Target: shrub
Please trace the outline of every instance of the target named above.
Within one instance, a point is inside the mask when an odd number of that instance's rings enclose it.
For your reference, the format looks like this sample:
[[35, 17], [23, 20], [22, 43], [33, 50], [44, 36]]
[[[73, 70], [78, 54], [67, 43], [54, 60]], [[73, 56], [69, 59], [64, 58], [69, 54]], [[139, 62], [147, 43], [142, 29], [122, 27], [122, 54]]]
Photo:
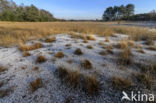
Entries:
[[31, 56], [31, 55], [28, 51], [24, 51], [23, 53], [23, 57]]
[[75, 55], [82, 55], [83, 53], [80, 48], [77, 48], [74, 52]]
[[47, 60], [44, 56], [40, 55], [39, 55], [36, 60], [36, 63], [42, 63], [46, 61]]
[[36, 90], [42, 86], [42, 82], [41, 78], [37, 78], [37, 79], [31, 82], [30, 83], [30, 87], [32, 92], [36, 91]]
[[92, 67], [92, 63], [87, 59], [86, 59], [81, 62], [81, 66], [85, 69], [91, 69]]
[[57, 52], [55, 55], [55, 57], [59, 58], [63, 58], [65, 56], [63, 52]]

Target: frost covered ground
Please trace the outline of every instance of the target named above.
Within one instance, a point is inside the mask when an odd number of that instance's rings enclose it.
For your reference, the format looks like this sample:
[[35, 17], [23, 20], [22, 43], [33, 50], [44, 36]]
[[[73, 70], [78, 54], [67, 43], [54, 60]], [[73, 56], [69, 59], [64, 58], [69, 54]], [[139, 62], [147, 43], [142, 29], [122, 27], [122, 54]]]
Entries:
[[[148, 46], [144, 44], [144, 41], [135, 42], [131, 49], [133, 56], [132, 65], [122, 65], [118, 64], [119, 53], [121, 49], [115, 47], [115, 45], [119, 43], [124, 38], [128, 38], [128, 35], [115, 34], [114, 36], [110, 36], [108, 42], [106, 37], [95, 36], [95, 40], [88, 40], [88, 43], [84, 43], [82, 39], [76, 38], [71, 38], [70, 35], [60, 34], [56, 36], [56, 41], [51, 43], [45, 43], [43, 37], [43, 40], [33, 40], [28, 42], [27, 44], [32, 44], [36, 42], [39, 42], [43, 44], [43, 47], [38, 49], [29, 51], [32, 56], [24, 57], [22, 55], [23, 53], [16, 47], [7, 48], [1, 47], [0, 50], [0, 66], [6, 67], [8, 69], [0, 73], [0, 90], [8, 90], [7, 94], [3, 96], [0, 92], [0, 103], [64, 103], [68, 98], [71, 103], [121, 103], [122, 91], [117, 89], [113, 87], [112, 82], [112, 78], [113, 76], [124, 78], [128, 80], [128, 78], [132, 78], [132, 84], [131, 88], [125, 91], [129, 92], [131, 90], [139, 90], [147, 92], [152, 92], [140, 84], [139, 86], [137, 81], [133, 80], [134, 73], [140, 72], [140, 67], [136, 66], [139, 64], [150, 65], [150, 63], [156, 63], [156, 51], [147, 49]], [[77, 88], [73, 88], [68, 86], [61, 82], [57, 75], [56, 71], [59, 66], [67, 67], [73, 70], [77, 70], [82, 73], [86, 75], [96, 75], [98, 80], [100, 84], [100, 89], [98, 95], [88, 95], [82, 90]], [[30, 83], [37, 78], [42, 78], [42, 86], [33, 92], [30, 89]], [[93, 68], [88, 70], [81, 68], [80, 62], [87, 59], [93, 64]], [[46, 57], [47, 61], [43, 63], [37, 63], [35, 62], [38, 55], [42, 55]], [[54, 55], [61, 50], [65, 55], [63, 58], [56, 58]], [[82, 55], [75, 55], [74, 52], [77, 48], [81, 49], [83, 53]], [[144, 53], [137, 52], [137, 45], [141, 46]], [[98, 54], [102, 51], [106, 51], [106, 55], [102, 55]], [[93, 48], [91, 49], [87, 48], [87, 45], [91, 45]], [[107, 50], [109, 46], [112, 46], [111, 50]], [[39, 69], [37, 70], [32, 69], [37, 66]], [[67, 46], [66, 44], [71, 44], [71, 46]]]

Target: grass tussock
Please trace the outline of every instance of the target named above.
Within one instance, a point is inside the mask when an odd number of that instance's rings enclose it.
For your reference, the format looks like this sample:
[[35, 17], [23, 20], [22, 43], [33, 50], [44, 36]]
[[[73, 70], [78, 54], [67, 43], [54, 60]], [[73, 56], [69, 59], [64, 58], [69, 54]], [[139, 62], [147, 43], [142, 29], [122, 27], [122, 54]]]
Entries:
[[127, 48], [123, 50], [119, 53], [119, 60], [118, 58], [119, 63], [127, 65], [132, 63], [132, 53], [130, 48]]
[[127, 88], [131, 86], [132, 82], [131, 84], [131, 81], [123, 78], [114, 76], [112, 80], [112, 83], [115, 88], [120, 89], [122, 90]]
[[93, 48], [91, 45], [87, 45], [86, 48], [90, 49], [94, 49]]
[[31, 55], [28, 51], [24, 51], [23, 53], [23, 57], [31, 56]]
[[19, 50], [24, 51], [28, 51], [38, 49], [43, 47], [44, 46], [40, 43], [36, 43], [32, 45], [27, 45], [21, 44], [20, 43]]
[[153, 51], [156, 51], [156, 47], [152, 45], [146, 48]]
[[64, 46], [68, 47], [73, 46], [71, 44], [67, 44]]
[[77, 71], [73, 71], [69, 69], [61, 67], [59, 67], [58, 70], [59, 78], [65, 83], [70, 85], [71, 86], [75, 88], [75, 87], [79, 87], [90, 95], [98, 92], [99, 90], [99, 83], [96, 78], [97, 77], [92, 76], [88, 76], [81, 73]]
[[103, 50], [98, 53], [103, 56], [107, 55], [106, 51]]
[[0, 90], [0, 98], [2, 98], [9, 95], [9, 93], [13, 90], [11, 88], [7, 88], [9, 89]]
[[1, 66], [0, 67], [0, 73], [6, 71], [7, 69], [5, 67]]
[[62, 52], [57, 52], [55, 55], [56, 58], [63, 58], [65, 56], [63, 52], [61, 51]]
[[39, 69], [40, 68], [36, 66], [31, 69], [34, 71], [38, 71]]
[[93, 35], [88, 35], [86, 36], [87, 40], [96, 40], [95, 36]]
[[142, 49], [138, 49], [137, 52], [144, 54], [145, 54], [145, 51]]
[[152, 79], [146, 74], [141, 73], [137, 73], [136, 76], [137, 79], [139, 83], [140, 83], [150, 89], [152, 85]]
[[54, 36], [51, 37], [46, 39], [45, 42], [50, 43], [55, 41], [56, 39], [56, 37]]
[[110, 41], [109, 37], [106, 37], [105, 42], [110, 42]]
[[36, 58], [36, 63], [42, 63], [46, 61], [47, 60], [44, 56], [40, 55]]
[[134, 44], [135, 44], [133, 40], [129, 40], [128, 42], [128, 46], [134, 46]]
[[42, 82], [41, 78], [38, 78], [33, 81], [31, 82], [30, 83], [29, 85], [32, 92], [36, 91], [36, 90], [42, 86]]
[[87, 59], [83, 60], [81, 63], [81, 67], [83, 67], [85, 69], [92, 69], [92, 63]]
[[80, 48], [77, 48], [74, 52], [75, 55], [82, 55], [83, 53]]

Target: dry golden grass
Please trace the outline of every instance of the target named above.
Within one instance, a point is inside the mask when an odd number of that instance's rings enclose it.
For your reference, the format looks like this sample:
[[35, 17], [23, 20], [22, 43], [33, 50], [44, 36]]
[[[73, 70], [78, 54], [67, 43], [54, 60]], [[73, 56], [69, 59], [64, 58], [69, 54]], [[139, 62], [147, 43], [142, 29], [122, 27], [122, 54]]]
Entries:
[[83, 53], [80, 48], [77, 48], [74, 52], [75, 55], [82, 55]]
[[96, 77], [94, 76], [88, 76], [83, 74], [78, 71], [73, 71], [69, 69], [65, 68], [61, 66], [61, 67], [58, 68], [58, 74], [60, 79], [67, 84], [71, 84], [69, 85], [75, 88], [76, 87], [80, 87], [90, 95], [98, 92], [99, 88], [99, 82], [98, 82]]
[[31, 82], [30, 83], [29, 85], [32, 92], [36, 91], [36, 90], [42, 86], [42, 82], [41, 78], [38, 78], [33, 81]]
[[142, 49], [138, 49], [137, 52], [144, 54], [146, 52]]
[[113, 33], [118, 33], [130, 35], [133, 39], [138, 40], [155, 40], [156, 38], [156, 32], [154, 31], [150, 31], [146, 28], [138, 27], [134, 27], [118, 26], [114, 26], [110, 24], [114, 24], [117, 22], [112, 23], [112, 22], [73, 22], [0, 22], [0, 45], [3, 46], [7, 46], [14, 45], [22, 43], [20, 42], [24, 43], [29, 40], [38, 38], [42, 38], [53, 34], [64, 33], [68, 33], [73, 32], [72, 36], [73, 35], [75, 35], [75, 32], [82, 33], [83, 35], [88, 34], [96, 34], [100, 36], [109, 36], [115, 34]]
[[56, 58], [63, 58], [65, 56], [63, 52], [61, 51], [62, 52], [57, 52], [55, 55]]
[[36, 58], [36, 63], [42, 63], [46, 61], [47, 60], [44, 56], [40, 55]]
[[45, 42], [50, 43], [50, 42], [54, 42], [56, 39], [56, 37], [54, 36], [51, 37], [46, 39]]
[[134, 46], [134, 44], [135, 44], [133, 40], [129, 40], [128, 42], [128, 46]]
[[107, 36], [105, 42], [110, 42], [109, 36], [108, 38]]
[[127, 65], [132, 63], [132, 53], [130, 48], [126, 48], [124, 49], [119, 53], [119, 57], [118, 62], [122, 64], [126, 64]]
[[156, 47], [152, 45], [147, 48], [147, 49], [155, 51], [156, 49]]
[[24, 51], [23, 53], [23, 57], [31, 56], [31, 55], [28, 51]]
[[118, 89], [122, 89], [122, 90], [127, 88], [131, 86], [132, 82], [131, 84], [131, 81], [120, 77], [114, 76], [112, 80], [113, 86]]
[[87, 40], [96, 40], [94, 35], [88, 35], [86, 36]]
[[24, 51], [28, 51], [38, 49], [44, 46], [40, 43], [36, 43], [32, 45], [28, 45], [20, 44], [19, 49], [19, 50]]
[[85, 69], [92, 69], [92, 63], [87, 59], [83, 60], [81, 63], [81, 67], [83, 67]]

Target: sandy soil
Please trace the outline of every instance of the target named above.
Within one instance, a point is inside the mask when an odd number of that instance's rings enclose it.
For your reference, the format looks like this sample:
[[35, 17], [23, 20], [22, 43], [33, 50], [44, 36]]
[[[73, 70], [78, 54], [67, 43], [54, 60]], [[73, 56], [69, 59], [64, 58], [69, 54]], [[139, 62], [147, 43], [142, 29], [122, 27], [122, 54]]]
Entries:
[[[93, 41], [90, 40], [88, 43], [83, 43], [83, 39], [72, 39], [69, 35], [63, 34], [59, 34], [61, 35], [56, 35], [56, 41], [52, 43], [45, 43], [44, 40], [33, 40], [28, 42], [28, 44], [32, 44], [35, 42], [40, 42], [44, 45], [43, 48], [38, 49], [30, 51], [31, 56], [27, 57], [23, 57], [21, 51], [19, 51], [18, 47], [5, 48], [1, 47], [0, 50], [0, 65], [4, 66], [9, 69], [5, 71], [0, 74], [0, 81], [3, 81], [5, 83], [0, 87], [0, 91], [8, 88], [12, 89], [6, 97], [0, 98], [0, 103], [64, 103], [66, 98], [70, 97], [72, 102], [77, 103], [121, 103], [122, 91], [117, 90], [113, 88], [111, 80], [112, 76], [117, 76], [125, 78], [131, 77], [133, 73], [140, 71], [135, 65], [127, 66], [118, 65], [117, 63], [118, 53], [120, 49], [112, 47], [113, 54], [108, 54], [105, 56], [100, 56], [99, 52], [106, 49], [99, 44], [101, 42], [106, 45], [113, 45], [118, 43], [124, 38], [128, 38], [127, 35], [116, 34], [109, 38], [111, 42], [105, 42], [106, 37], [101, 37], [95, 36], [97, 40]], [[86, 93], [79, 89], [75, 89], [67, 86], [61, 83], [55, 72], [57, 68], [62, 65], [72, 69], [77, 69], [81, 72], [87, 75], [91, 75], [98, 74], [97, 78], [100, 82], [100, 86], [101, 88], [99, 94], [94, 96], [90, 96], [86, 95]], [[133, 62], [137, 62], [147, 64], [151, 62], [156, 62], [156, 51], [148, 50], [146, 45], [143, 42], [145, 41], [139, 41], [134, 44], [140, 44], [145, 52], [144, 54], [136, 52], [137, 48], [132, 47], [133, 58]], [[43, 86], [32, 93], [29, 86], [30, 82], [34, 80], [39, 77], [43, 80]], [[90, 60], [93, 65], [93, 69], [89, 70], [85, 70], [80, 67], [80, 61], [85, 59]], [[59, 51], [64, 51], [65, 57], [61, 59], [56, 59], [56, 61], [52, 61], [55, 54]], [[36, 63], [35, 61], [37, 56], [41, 54], [47, 58], [47, 61], [43, 63]], [[83, 55], [81, 56], [74, 55], [75, 48], [79, 48], [83, 51]], [[38, 72], [31, 69], [36, 66], [40, 67], [39, 68]], [[73, 63], [69, 64], [66, 60], [73, 59]], [[86, 48], [87, 45], [92, 45], [93, 49]], [[71, 43], [71, 47], [67, 47], [64, 45]], [[137, 88], [137, 85], [134, 81], [133, 86]], [[118, 69], [122, 67], [126, 69]], [[142, 88], [143, 91], [147, 89]]]

